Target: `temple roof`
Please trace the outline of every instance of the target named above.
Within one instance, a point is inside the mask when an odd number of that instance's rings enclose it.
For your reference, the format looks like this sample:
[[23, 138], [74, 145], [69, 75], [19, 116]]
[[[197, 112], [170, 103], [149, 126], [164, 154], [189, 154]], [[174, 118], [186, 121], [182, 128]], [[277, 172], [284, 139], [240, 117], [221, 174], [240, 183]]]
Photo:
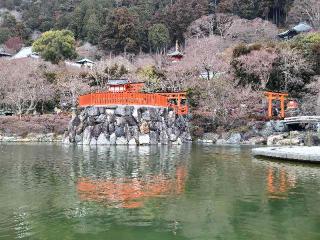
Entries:
[[120, 85], [129, 84], [130, 82], [129, 80], [125, 79], [111, 79], [113, 80], [108, 80], [107, 86], [108, 85]]
[[84, 58], [80, 60], [75, 63], [81, 64], [90, 63], [90, 64], [94, 64], [94, 62], [86, 58]]

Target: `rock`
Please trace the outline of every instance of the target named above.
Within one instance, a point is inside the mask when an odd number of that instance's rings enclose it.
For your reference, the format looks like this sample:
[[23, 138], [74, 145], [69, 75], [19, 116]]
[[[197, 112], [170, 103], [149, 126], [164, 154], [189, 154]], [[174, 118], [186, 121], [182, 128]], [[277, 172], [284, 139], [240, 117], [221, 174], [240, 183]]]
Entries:
[[240, 144], [241, 140], [241, 134], [239, 133], [232, 133], [230, 137], [228, 138], [227, 143], [228, 144]]
[[136, 121], [137, 122], [139, 122], [140, 121], [138, 107], [134, 107], [133, 109], [132, 116]]
[[79, 117], [77, 116], [75, 116], [75, 118], [74, 116], [70, 122], [70, 124], [72, 127], [76, 127], [80, 125], [81, 121]]
[[170, 111], [168, 114], [168, 120], [167, 118], [168, 124], [168, 126], [171, 127], [174, 123], [176, 119], [176, 115], [174, 111]]
[[160, 117], [158, 108], [150, 108], [149, 112], [150, 120], [154, 122], [159, 121], [161, 121], [161, 115]]
[[106, 108], [104, 107], [100, 107], [98, 108], [100, 115], [105, 114], [106, 110]]
[[74, 139], [75, 143], [79, 145], [83, 144], [82, 143], [82, 139], [83, 139], [82, 135], [76, 135]]
[[103, 114], [100, 114], [96, 120], [97, 123], [103, 123], [107, 120], [107, 116]]
[[266, 143], [267, 141], [265, 137], [257, 136], [255, 137], [249, 138], [246, 142], [247, 144], [252, 145], [261, 145]]
[[158, 132], [152, 131], [150, 133], [150, 144], [155, 145], [159, 143], [159, 136]]
[[192, 139], [191, 135], [189, 131], [185, 131], [187, 132], [183, 132], [180, 137], [181, 137], [183, 143], [187, 142], [191, 142], [192, 140]]
[[97, 141], [97, 145], [110, 145], [110, 142], [107, 138], [105, 134], [106, 133], [101, 133], [98, 138]]
[[148, 134], [150, 131], [149, 124], [145, 121], [144, 120], [140, 126], [140, 132], [143, 134]]
[[283, 132], [287, 130], [285, 129], [287, 129], [285, 124], [281, 121], [275, 121], [273, 124], [273, 128], [275, 132]]
[[147, 110], [143, 112], [141, 117], [142, 119], [142, 120], [146, 121], [150, 121], [151, 120], [150, 111], [152, 110]]
[[62, 143], [66, 145], [72, 144], [70, 142], [70, 140], [68, 136], [64, 138]]
[[126, 120], [125, 117], [120, 117], [116, 118], [116, 126], [121, 126], [122, 127], [126, 124]]
[[128, 144], [131, 145], [137, 145], [137, 142], [135, 138], [133, 138], [129, 140]]
[[160, 143], [163, 144], [168, 144], [169, 142], [169, 137], [166, 131], [161, 131], [160, 134]]
[[112, 123], [108, 125], [108, 131], [110, 134], [115, 132], [115, 128], [116, 129], [114, 124]]
[[105, 110], [105, 114], [108, 115], [114, 115], [115, 113], [115, 108], [106, 108]]
[[111, 145], [115, 145], [116, 144], [116, 140], [117, 138], [115, 133], [112, 133], [110, 136], [110, 143]]
[[90, 142], [90, 145], [94, 146], [97, 145], [97, 140], [93, 137]]
[[119, 145], [127, 145], [128, 143], [127, 139], [124, 137], [120, 137], [116, 139], [116, 144]]
[[227, 143], [228, 142], [224, 139], [218, 139], [216, 142], [217, 145], [226, 145]]
[[182, 142], [181, 138], [177, 138], [177, 140], [171, 143], [174, 145], [181, 145], [182, 143]]
[[99, 115], [99, 111], [98, 107], [89, 107], [88, 109], [87, 107], [87, 112], [88, 116], [95, 116]]
[[99, 125], [95, 125], [92, 130], [91, 135], [96, 138], [98, 138], [101, 133], [103, 128], [102, 124], [97, 124]]
[[270, 146], [275, 145], [279, 145], [278, 143], [279, 141], [284, 139], [284, 135], [282, 134], [278, 135], [273, 135], [268, 137], [267, 140], [267, 145]]
[[116, 137], [121, 137], [125, 136], [125, 132], [124, 127], [121, 127], [117, 126], [116, 125], [115, 130]]
[[92, 127], [89, 126], [84, 130], [83, 135], [83, 139], [82, 141], [84, 145], [89, 145], [91, 140], [91, 131]]
[[129, 116], [125, 116], [125, 122], [127, 122], [129, 126], [136, 126], [137, 124], [137, 123], [136, 119], [132, 116], [131, 115]]
[[213, 143], [217, 143], [215, 142], [219, 139], [219, 135], [215, 133], [204, 133], [201, 140], [202, 142], [206, 142], [208, 141]]
[[142, 145], [149, 145], [150, 143], [150, 138], [149, 134], [142, 134], [144, 135], [140, 135], [139, 138], [139, 144]]
[[128, 106], [118, 106], [115, 111], [114, 114], [117, 116], [130, 116], [132, 113], [134, 109], [134, 107]]

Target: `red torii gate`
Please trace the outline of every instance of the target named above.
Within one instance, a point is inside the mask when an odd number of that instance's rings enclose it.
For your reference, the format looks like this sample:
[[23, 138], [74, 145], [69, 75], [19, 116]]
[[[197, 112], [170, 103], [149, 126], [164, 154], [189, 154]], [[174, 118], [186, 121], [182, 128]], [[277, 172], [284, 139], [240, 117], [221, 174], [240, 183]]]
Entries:
[[283, 93], [269, 92], [265, 92], [265, 96], [267, 97], [268, 101], [268, 117], [270, 120], [273, 116], [273, 100], [279, 100], [280, 102], [280, 114], [281, 118], [285, 118], [285, 101], [287, 98], [288, 97], [288, 93]]

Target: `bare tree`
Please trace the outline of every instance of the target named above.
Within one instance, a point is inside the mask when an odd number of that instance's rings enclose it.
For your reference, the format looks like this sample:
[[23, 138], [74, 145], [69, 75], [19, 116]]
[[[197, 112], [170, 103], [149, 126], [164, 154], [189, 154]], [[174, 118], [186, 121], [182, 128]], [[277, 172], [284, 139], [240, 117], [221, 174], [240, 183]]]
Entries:
[[278, 56], [274, 49], [261, 49], [259, 50], [255, 50], [250, 52], [249, 54], [243, 55], [237, 58], [237, 60], [241, 62], [240, 63], [243, 69], [248, 73], [253, 74], [258, 77], [259, 77], [260, 81], [260, 88], [264, 90], [269, 80], [271, 72], [273, 68], [273, 64], [278, 57]]
[[295, 0], [289, 13], [289, 19], [291, 22], [304, 21], [308, 21], [315, 29], [319, 29], [320, 27], [320, 1], [318, 0]]
[[3, 103], [9, 105], [15, 109], [20, 116], [23, 114], [28, 114], [36, 109], [37, 104], [42, 101], [47, 101], [53, 98], [54, 94], [54, 90], [52, 85], [46, 79], [44, 73], [48, 70], [49, 64], [46, 64], [40, 60], [28, 59], [23, 59], [19, 60], [5, 61], [0, 64], [1, 75], [0, 78], [2, 92], [4, 96]]
[[69, 68], [71, 67], [63, 69], [59, 72], [58, 77], [56, 88], [56, 90], [59, 94], [62, 107], [66, 108], [66, 107], [70, 106], [74, 109], [76, 107], [78, 103], [78, 99], [80, 95], [90, 91], [91, 90], [86, 78], [82, 76], [82, 72], [77, 68]]

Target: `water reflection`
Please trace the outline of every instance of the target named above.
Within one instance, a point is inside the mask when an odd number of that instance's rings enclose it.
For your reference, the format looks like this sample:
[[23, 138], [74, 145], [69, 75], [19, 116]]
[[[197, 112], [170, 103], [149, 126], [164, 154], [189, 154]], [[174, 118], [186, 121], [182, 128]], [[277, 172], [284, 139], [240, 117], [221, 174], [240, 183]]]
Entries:
[[320, 239], [320, 210], [318, 206], [320, 199], [320, 170], [318, 166], [265, 161], [252, 158], [250, 148], [203, 146], [195, 145], [191, 146], [115, 147], [69, 147], [57, 145], [10, 145], [0, 145], [0, 239], [153, 239], [157, 240], [164, 239], [226, 239], [230, 240], [247, 239]]
[[[119, 147], [102, 147], [92, 148], [84, 147], [83, 151], [85, 158], [83, 162], [81, 174], [77, 181], [76, 188], [82, 201], [93, 201], [103, 203], [104, 205], [119, 208], [139, 208], [144, 206], [144, 202], [150, 198], [181, 194], [184, 190], [187, 173], [187, 158], [184, 157], [180, 158], [181, 152], [181, 147], [169, 148], [168, 146], [138, 147], [117, 146]], [[188, 154], [189, 147], [184, 147], [184, 154]], [[93, 164], [89, 162], [93, 159], [97, 161]], [[92, 154], [96, 155], [93, 158]]]

